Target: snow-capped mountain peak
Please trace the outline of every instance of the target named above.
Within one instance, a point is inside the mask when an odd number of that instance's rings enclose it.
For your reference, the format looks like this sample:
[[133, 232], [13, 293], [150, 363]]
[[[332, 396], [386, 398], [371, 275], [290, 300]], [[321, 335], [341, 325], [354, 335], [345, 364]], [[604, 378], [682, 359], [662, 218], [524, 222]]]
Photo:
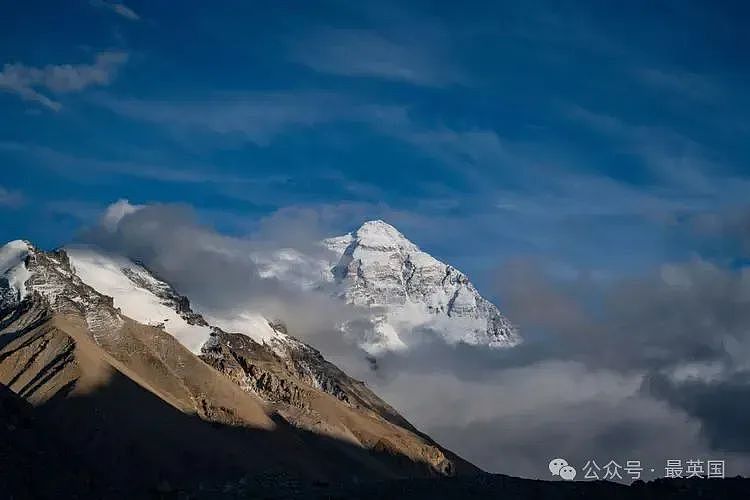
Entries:
[[[362, 382], [349, 377], [313, 347], [291, 336], [282, 322], [271, 322], [251, 311], [229, 319], [205, 317], [191, 308], [189, 300], [139, 262], [95, 247], [74, 246], [47, 252], [21, 240], [0, 246], [0, 318], [4, 334], [0, 354], [0, 384], [35, 405], [72, 398], [91, 406], [67, 416], [69, 405], [55, 404], [54, 416], [61, 415], [61, 436], [79, 432], [84, 441], [107, 439], [101, 448], [86, 448], [88, 465], [95, 463], [103, 450], [111, 454], [118, 444], [130, 443], [121, 458], [133, 459], [133, 468], [147, 464], [155, 446], [171, 449], [192, 429], [202, 437], [197, 448], [180, 448], [171, 460], [182, 470], [179, 457], [210, 457], [195, 469], [213, 473], [220, 468], [237, 468], [246, 463], [247, 443], [264, 451], [246, 471], [298, 467], [318, 478], [320, 471], [344, 469], [351, 475], [353, 461], [388, 478], [403, 468], [406, 460], [432, 474], [453, 475], [458, 467], [477, 470], [422, 434]], [[155, 445], [165, 428], [143, 441], [140, 434], [154, 416], [176, 432]], [[331, 438], [359, 448], [357, 454], [335, 454], [329, 463]], [[229, 432], [220, 428], [274, 429], [262, 437], [254, 432]], [[229, 449], [231, 461], [217, 465], [214, 458]], [[326, 437], [300, 441], [297, 430]], [[133, 413], [123, 401], [136, 402], [139, 410]], [[144, 442], [148, 445], [136, 453], [131, 445]], [[309, 453], [310, 462], [299, 462], [300, 453]], [[122, 429], [137, 429], [122, 440]], [[152, 478], [164, 471], [157, 463]], [[201, 428], [200, 419], [214, 424]], [[248, 438], [233, 448], [234, 440]], [[381, 453], [385, 441], [389, 454]], [[278, 416], [284, 425], [273, 425]]]
[[362, 226], [353, 233], [353, 237], [358, 243], [361, 246], [372, 248], [397, 248], [406, 251], [415, 251], [419, 249], [394, 227], [387, 223], [381, 220], [373, 220], [362, 223]]
[[187, 297], [180, 295], [167, 283], [163, 281], [142, 265], [125, 257], [108, 253], [94, 247], [72, 246], [64, 248], [75, 274], [85, 283], [102, 294], [112, 297], [114, 305], [127, 316], [141, 323], [162, 328], [195, 354], [201, 354], [216, 334], [222, 331], [238, 332], [258, 343], [266, 345], [282, 358], [290, 347], [298, 347], [296, 340], [271, 325], [267, 319], [254, 311], [232, 316], [204, 315], [194, 312]]
[[[358, 340], [361, 346], [372, 355], [385, 351], [406, 349], [422, 340], [421, 333], [433, 332], [452, 345], [459, 342], [496, 348], [511, 347], [521, 342], [516, 329], [499, 311], [494, 305], [482, 297], [465, 274], [423, 251], [393, 226], [381, 220], [370, 220], [348, 234], [323, 240], [322, 245], [329, 253], [329, 259], [319, 262], [317, 268], [306, 274], [306, 280], [298, 280], [300, 265], [315, 261], [297, 253], [293, 261], [282, 259], [289, 251], [279, 251], [276, 258], [263, 257], [257, 261], [262, 274], [267, 277], [274, 277], [309, 289], [328, 290], [348, 303], [367, 311], [369, 326], [360, 321], [342, 325], [344, 333]], [[322, 276], [317, 283], [312, 282], [315, 275]]]
[[346, 236], [326, 240], [324, 244], [339, 256], [339, 260], [332, 268], [333, 279], [338, 288], [338, 294], [351, 304], [368, 307], [372, 311], [373, 331], [363, 347], [374, 354], [384, 350], [397, 350], [405, 348], [417, 340], [414, 336], [416, 331], [433, 331], [450, 343], [461, 342], [474, 345], [486, 345], [492, 348], [513, 346], [521, 342], [516, 330], [495, 306], [481, 296], [466, 276], [462, 272], [422, 251], [394, 227], [381, 220], [365, 222], [360, 228]]

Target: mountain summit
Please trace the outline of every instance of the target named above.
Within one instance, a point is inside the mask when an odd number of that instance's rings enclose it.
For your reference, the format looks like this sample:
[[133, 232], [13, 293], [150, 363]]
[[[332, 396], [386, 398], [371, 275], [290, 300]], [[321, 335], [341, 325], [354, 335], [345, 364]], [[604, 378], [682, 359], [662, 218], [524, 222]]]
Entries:
[[368, 344], [368, 349], [374, 353], [382, 349], [401, 349], [413, 342], [413, 333], [418, 330], [435, 332], [450, 344], [461, 342], [472, 345], [485, 345], [491, 348], [512, 347], [521, 341], [516, 330], [494, 305], [482, 297], [464, 274], [452, 266], [444, 263], [421, 250], [394, 227], [380, 220], [366, 222], [356, 231], [343, 236], [325, 240], [324, 244], [339, 257], [331, 272], [333, 281], [338, 285], [339, 293], [348, 303], [368, 307], [372, 311], [375, 335]]
[[346, 235], [325, 239], [321, 243], [328, 258], [317, 260], [289, 249], [278, 250], [273, 256], [259, 256], [256, 261], [263, 276], [272, 277], [301, 286], [326, 291], [365, 312], [365, 321], [343, 324], [342, 329], [346, 334], [359, 340], [360, 346], [372, 355], [390, 351], [404, 350], [425, 340], [432, 334], [451, 344], [462, 343], [496, 349], [512, 347], [522, 342], [517, 329], [500, 312], [496, 306], [481, 296], [467, 276], [453, 266], [442, 262], [420, 249], [393, 226], [381, 220], [371, 220]]

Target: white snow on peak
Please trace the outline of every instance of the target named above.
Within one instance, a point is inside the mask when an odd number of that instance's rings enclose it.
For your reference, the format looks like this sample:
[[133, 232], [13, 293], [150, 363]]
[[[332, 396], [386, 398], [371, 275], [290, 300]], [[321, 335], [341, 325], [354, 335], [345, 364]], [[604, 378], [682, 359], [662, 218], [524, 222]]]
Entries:
[[[462, 272], [424, 252], [391, 225], [381, 220], [371, 220], [346, 235], [326, 239], [321, 244], [329, 251], [329, 258], [314, 260], [295, 254], [295, 265], [305, 262], [311, 270], [305, 280], [296, 279], [300, 273], [292, 273], [290, 261], [280, 258], [281, 252], [257, 261], [264, 277], [273, 277], [306, 289], [327, 290], [351, 304], [369, 309], [368, 326], [360, 321], [342, 326], [342, 330], [348, 337], [358, 339], [361, 346], [371, 354], [407, 349], [420, 342], [420, 333], [429, 332], [435, 333], [451, 344], [460, 342], [497, 348], [511, 347], [522, 341], [516, 329], [498, 310], [494, 305], [482, 297]], [[312, 280], [317, 274], [322, 277], [316, 283]]]
[[381, 220], [366, 221], [352, 236], [351, 240], [356, 240], [360, 246], [382, 249], [386, 248], [391, 249], [401, 248], [409, 251], [414, 251], [418, 248], [412, 243], [401, 233], [397, 229]]
[[212, 327], [190, 324], [171, 306], [146, 287], [137, 285], [127, 273], [141, 281], [159, 287], [169, 287], [152, 276], [147, 270], [124, 257], [109, 254], [93, 247], [73, 246], [65, 249], [75, 273], [83, 282], [102, 294], [112, 297], [115, 307], [119, 307], [123, 314], [143, 324], [161, 327], [193, 353], [199, 354], [202, 347], [210, 337]]
[[[42, 260], [27, 268], [26, 257], [37, 252], [30, 243], [18, 239], [0, 247], [0, 309], [17, 304], [27, 295], [27, 289], [37, 291], [56, 307], [67, 300], [79, 304], [91, 303], [92, 309], [86, 313], [97, 318], [98, 304], [87, 295], [75, 295], [80, 292], [77, 283], [88, 285], [94, 294], [111, 297], [115, 308], [119, 309], [121, 314], [143, 324], [161, 328], [195, 354], [201, 354], [202, 348], [210, 339], [215, 327], [234, 333], [243, 334], [259, 343], [267, 345], [280, 356], [286, 356], [289, 348], [300, 344], [288, 335], [272, 327], [269, 321], [260, 314], [250, 311], [235, 312], [218, 316], [206, 315], [202, 317], [185, 306], [184, 298], [178, 295], [169, 284], [159, 279], [144, 267], [123, 256], [110, 253], [93, 246], [75, 245], [64, 248], [72, 273], [68, 271], [56, 255], [39, 253], [35, 257]], [[24, 286], [33, 275], [36, 279], [33, 285]]]
[[0, 250], [0, 277], [4, 278], [8, 283], [12, 292], [15, 296], [13, 301], [20, 301], [24, 299], [27, 293], [25, 283], [32, 276], [25, 264], [26, 257], [34, 250], [32, 245], [28, 242], [23, 240], [16, 240], [6, 243]]

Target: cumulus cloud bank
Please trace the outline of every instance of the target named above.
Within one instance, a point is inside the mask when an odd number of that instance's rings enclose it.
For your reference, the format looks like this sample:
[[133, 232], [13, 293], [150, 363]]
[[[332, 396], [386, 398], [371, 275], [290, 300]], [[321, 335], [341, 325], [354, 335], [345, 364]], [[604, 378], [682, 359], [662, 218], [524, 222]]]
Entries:
[[585, 279], [563, 285], [548, 276], [540, 263], [516, 262], [500, 272], [506, 313], [524, 329], [526, 344], [503, 353], [481, 352], [467, 346], [449, 350], [434, 347], [426, 352], [412, 353], [409, 359], [380, 359], [381, 369], [391, 374], [379, 382], [379, 391], [430, 435], [492, 471], [545, 478], [544, 462], [559, 455], [580, 466], [592, 458], [601, 465], [612, 459], [623, 465], [626, 460], [640, 460], [656, 470], [650, 476], [663, 476], [666, 459], [725, 459], [728, 474], [747, 474], [750, 466], [745, 422], [750, 414], [747, 404], [750, 333], [750, 271], [724, 268], [702, 261], [665, 266], [650, 274], [606, 285]]
[[310, 253], [321, 249], [313, 243], [330, 234], [315, 210], [286, 209], [263, 221], [255, 233], [243, 238], [225, 236], [198, 222], [190, 207], [175, 205], [134, 206], [123, 201], [111, 206], [101, 224], [83, 234], [82, 239], [141, 260], [204, 310], [229, 314], [234, 310], [250, 308], [287, 322], [292, 333], [316, 346], [351, 375], [363, 379], [426, 433], [489, 471], [548, 479], [547, 462], [560, 455], [579, 468], [591, 458], [602, 464], [611, 461], [641, 460], [647, 469], [643, 477], [663, 475], [666, 459], [726, 459], [728, 475], [750, 472], [750, 441], [745, 427], [750, 410], [750, 268], [724, 267], [704, 260], [664, 265], [650, 273], [611, 283], [586, 278], [562, 282], [532, 260], [512, 262], [498, 271], [497, 293], [505, 298], [504, 312], [522, 328], [526, 342], [519, 347], [499, 352], [465, 345], [450, 346], [428, 335], [418, 349], [381, 355], [374, 370], [361, 351], [337, 332], [339, 322], [356, 320], [359, 312], [325, 295], [291, 289], [285, 283], [262, 277], [251, 256], [260, 249], [287, 247]]

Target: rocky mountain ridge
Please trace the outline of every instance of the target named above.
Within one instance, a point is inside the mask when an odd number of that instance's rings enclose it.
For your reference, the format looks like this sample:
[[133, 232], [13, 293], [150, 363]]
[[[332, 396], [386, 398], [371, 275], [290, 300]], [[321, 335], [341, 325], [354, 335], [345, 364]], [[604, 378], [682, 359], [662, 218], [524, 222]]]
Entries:
[[[260, 332], [228, 332], [212, 324], [191, 309], [189, 301], [139, 264], [89, 248], [73, 248], [44, 253], [27, 242], [14, 242], [0, 249], [0, 382], [35, 406], [54, 409], [56, 419], [71, 423], [65, 407], [111, 392], [126, 391], [131, 397], [150, 401], [146, 406], [159, 404], [216, 424], [260, 429], [271, 462], [298, 473], [332, 477], [340, 474], [372, 474], [376, 477], [459, 474], [478, 470], [422, 434], [360, 382], [349, 377], [313, 348], [287, 334], [283, 325], [266, 323]], [[123, 395], [108, 397], [101, 411], [110, 411], [106, 424], [123, 421], [129, 430], [142, 428], [129, 420], [145, 418], [120, 408]], [[88, 428], [66, 427], [64, 433], [89, 435], [99, 427]], [[131, 445], [139, 456], [143, 446], [135, 436]], [[177, 419], [172, 410], [161, 409], [157, 413]], [[187, 447], [194, 453], [196, 444], [181, 443], [175, 450]], [[289, 443], [298, 442], [299, 451], [292, 452]], [[214, 449], [219, 441], [198, 446]]]

